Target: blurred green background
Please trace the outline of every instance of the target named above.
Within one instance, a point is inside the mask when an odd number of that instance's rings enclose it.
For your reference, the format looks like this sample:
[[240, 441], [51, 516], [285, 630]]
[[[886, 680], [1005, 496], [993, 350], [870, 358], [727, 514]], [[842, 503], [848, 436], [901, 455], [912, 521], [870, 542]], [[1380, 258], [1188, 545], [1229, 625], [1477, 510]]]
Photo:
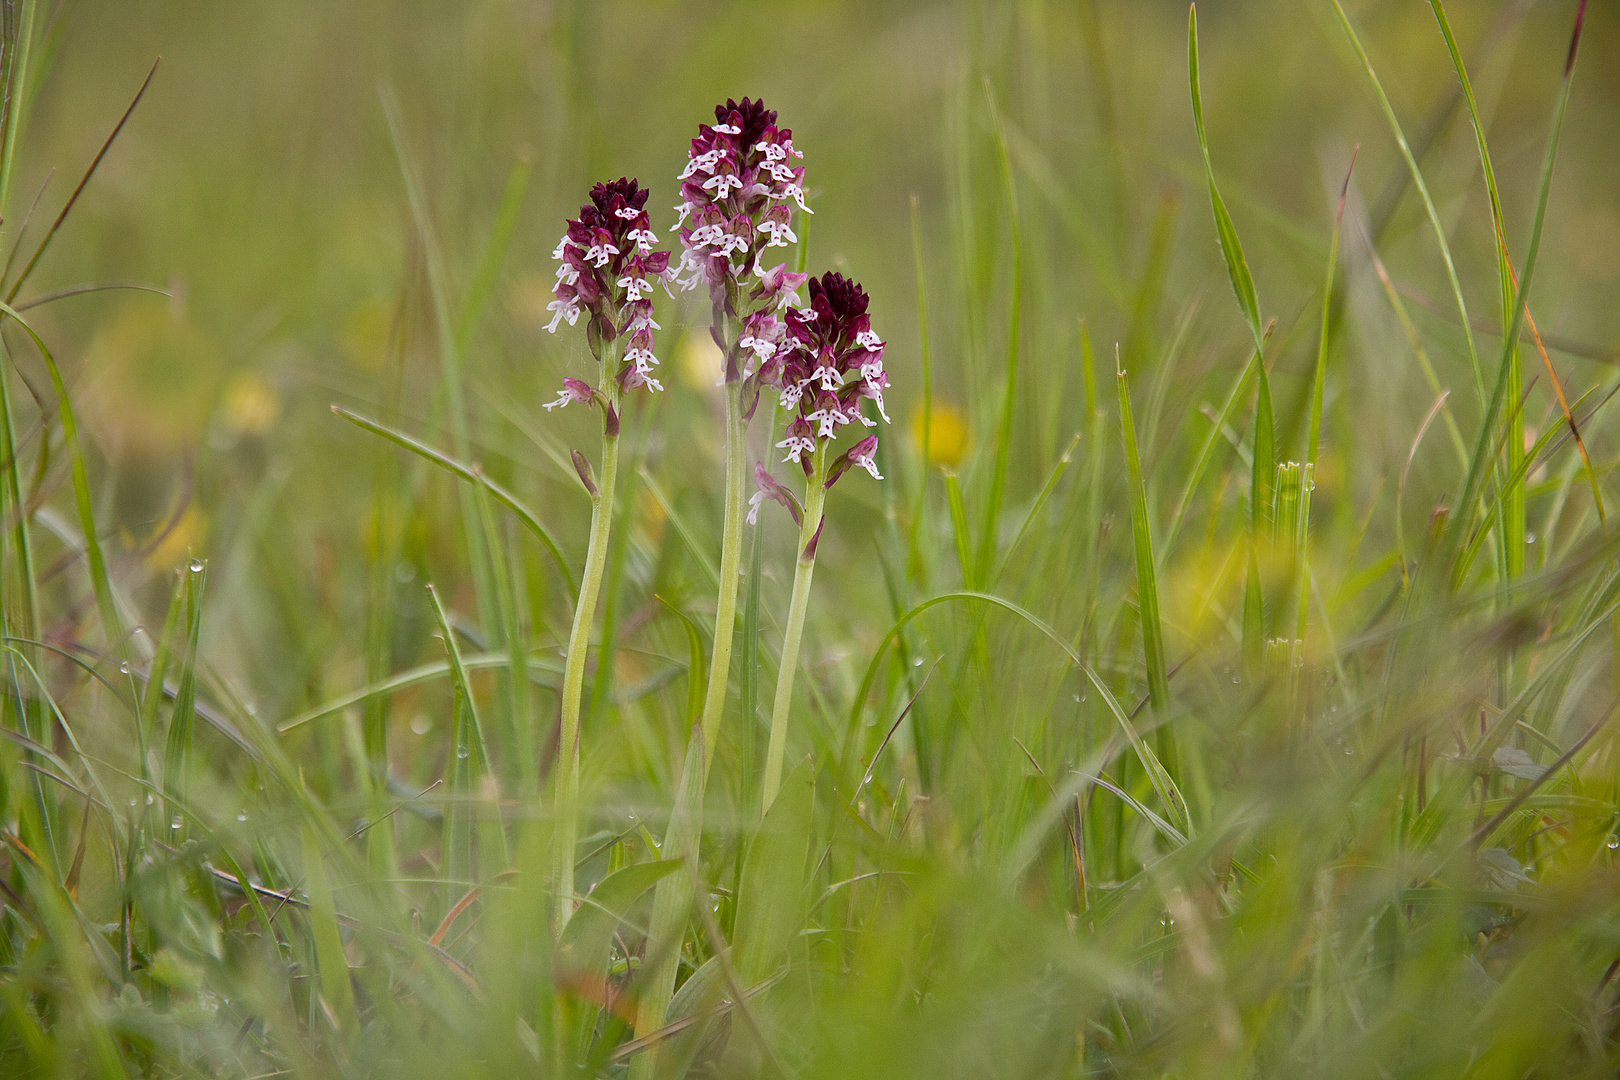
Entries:
[[[209, 560], [203, 651], [211, 696], [236, 717], [276, 723], [389, 673], [442, 657], [422, 585], [434, 581], [470, 641], [480, 633], [459, 501], [450, 481], [396, 448], [333, 417], [333, 402], [385, 419], [442, 448], [450, 445], [429, 263], [442, 252], [452, 305], [488, 293], [469, 328], [463, 375], [473, 457], [521, 495], [582, 562], [589, 509], [566, 458], [572, 447], [595, 454], [596, 417], [579, 410], [542, 413], [564, 375], [589, 376], [582, 333], [545, 334], [552, 249], [593, 180], [637, 175], [658, 206], [653, 225], [667, 239], [688, 139], [725, 96], [762, 95], [806, 154], [810, 270], [839, 269], [871, 292], [873, 326], [889, 341], [885, 482], [840, 482], [822, 541], [792, 758], [811, 752], [834, 785], [875, 754], [926, 653], [951, 656], [917, 707], [917, 756], [890, 763], [859, 810], [891, 834], [879, 844], [844, 818], [846, 789], [819, 806], [833, 874], [904, 864], [920, 883], [905, 903], [850, 889], [806, 917], [806, 932], [840, 938], [849, 994], [823, 994], [816, 1048], [826, 1075], [854, 1075], [839, 1055], [916, 1052], [904, 1065], [935, 1076], [1002, 1054], [1007, 1076], [1041, 1053], [1020, 1016], [1058, 1017], [1040, 1032], [1085, 1067], [1084, 1008], [1124, 1076], [1171, 1061], [1198, 1064], [1203, 1032], [1237, 1009], [1285, 1075], [1292, 1061], [1368, 1076], [1422, 1048], [1430, 996], [1449, 994], [1442, 1040], [1453, 1066], [1491, 1025], [1490, 999], [1523, 1024], [1502, 1044], [1556, 1055], [1562, 1002], [1537, 981], [1578, 966], [1580, 1002], [1610, 1031], [1613, 913], [1553, 894], [1545, 923], [1511, 940], [1468, 888], [1510, 892], [1562, 867], [1614, 889], [1611, 738], [1586, 777], [1570, 776], [1570, 844], [1552, 849], [1538, 818], [1514, 819], [1517, 876], [1470, 862], [1465, 873], [1450, 846], [1466, 839], [1522, 769], [1433, 817], [1392, 810], [1442, 759], [1376, 753], [1504, 701], [1527, 625], [1551, 653], [1580, 607], [1551, 581], [1415, 635], [1407, 668], [1381, 651], [1431, 512], [1462, 476], [1438, 426], [1414, 455], [1412, 441], [1436, 402], [1379, 279], [1369, 238], [1406, 303], [1450, 408], [1471, 443], [1480, 416], [1434, 233], [1331, 4], [1212, 0], [1199, 9], [1204, 103], [1215, 166], [1265, 310], [1282, 460], [1299, 460], [1318, 308], [1337, 193], [1358, 144], [1343, 243], [1311, 563], [1345, 639], [1312, 622], [1309, 662], [1322, 688], [1303, 764], [1256, 718], [1282, 715], [1233, 688], [1244, 449], [1220, 451], [1176, 548], [1159, 553], [1172, 661], [1196, 657], [1176, 685], [1184, 783], [1209, 814], [1173, 871], [1149, 881], [1147, 825], [1098, 795], [1086, 821], [1098, 894], [1119, 905], [1098, 946], [1073, 912], [1061, 844], [1046, 844], [1038, 874], [985, 886], [1049, 797], [1045, 767], [1067, 770], [1115, 734], [1113, 720], [1059, 654], [1025, 625], [942, 610], [907, 633], [879, 685], [879, 706], [845, 722], [867, 659], [901, 609], [962, 584], [940, 468], [960, 476], [969, 519], [986, 504], [1010, 329], [1020, 344], [1007, 499], [997, 526], [1003, 553], [1075, 433], [1087, 451], [989, 585], [1048, 621], [1112, 682], [1127, 706], [1141, 694], [1134, 565], [1113, 390], [1113, 356], [1129, 371], [1156, 528], [1252, 346], [1221, 263], [1187, 97], [1187, 6], [1158, 0], [962, 3], [74, 3], [60, 9], [10, 202], [15, 216], [54, 169], [29, 235], [40, 236], [158, 55], [161, 67], [22, 299], [82, 282], [139, 282], [169, 293], [106, 291], [35, 309], [34, 322], [67, 368], [115, 578], [152, 626], [187, 555]], [[597, 827], [611, 833], [629, 809], [659, 819], [673, 787], [686, 639], [653, 594], [704, 617], [720, 516], [719, 405], [700, 296], [662, 304], [660, 343], [669, 392], [629, 410], [627, 454], [646, 455], [628, 486], [606, 606], [620, 644], [592, 694], [666, 680], [660, 692], [614, 698], [587, 715], [583, 756]], [[1620, 18], [1613, 3], [1593, 3], [1574, 85], [1531, 304], [1570, 395], [1614, 381], [1620, 347]], [[1467, 112], [1428, 4], [1359, 0], [1347, 5], [1423, 166], [1472, 311], [1488, 324], [1500, 314], [1488, 207]], [[1454, 3], [1451, 14], [1487, 119], [1510, 245], [1523, 258], [1548, 123], [1577, 5], [1571, 0]], [[211, 734], [201, 803], [257, 844], [260, 873], [297, 862], [285, 794]], [[445, 774], [451, 694], [442, 682], [406, 690], [387, 704], [391, 770], [413, 795]], [[334, 819], [366, 810], [357, 795], [356, 711], [288, 734], [282, 744]], [[1517, 738], [1545, 765], [1578, 735], [1615, 679], [1608, 655], [1585, 658]], [[572, 613], [543, 550], [503, 520], [510, 549], [522, 553], [524, 630], [549, 661]], [[1533, 519], [1559, 522], [1565, 562], [1529, 566], [1605, 570], [1581, 484], [1536, 490]], [[765, 519], [762, 671], [772, 670], [792, 553], [783, 514]], [[40, 541], [52, 624], [60, 637], [93, 614], [82, 576], [58, 540]], [[750, 806], [751, 729], [731, 710], [713, 803]], [[400, 872], [434, 877], [435, 828], [401, 814]], [[1201, 970], [1190, 903], [1240, 902], [1212, 917], [1225, 987]], [[1008, 326], [1015, 271], [997, 123], [1007, 143], [1022, 247], [1020, 323]], [[439, 890], [408, 877], [390, 927], [432, 926]], [[1527, 428], [1557, 424], [1540, 358], [1526, 347]], [[957, 991], [886, 1027], [894, 1000], [923, 1001], [930, 963], [958, 974]], [[65, 455], [47, 461], [45, 534], [71, 515]], [[1463, 881], [1435, 915], [1391, 899], [1410, 881]], [[923, 462], [921, 287], [933, 368], [932, 462]], [[740, 865], [733, 818], [711, 817], [711, 869]], [[1240, 885], [1221, 828], [1273, 861]], [[1387, 927], [1410, 925], [1412, 963], [1387, 983]], [[1607, 416], [1586, 430], [1604, 478], [1620, 447]], [[485, 257], [505, 197], [517, 208], [515, 232], [498, 262]], [[1081, 321], [1097, 350], [1095, 413], [1087, 409]], [[503, 977], [500, 937], [479, 941], [491, 979]], [[43, 368], [19, 349], [21, 375], [48, 399]], [[532, 722], [549, 726], [555, 700], [540, 692]], [[1482, 763], [1447, 758], [1446, 784]], [[418, 178], [425, 218], [412, 212], [407, 174]]]
[[[75, 3], [64, 7], [13, 200], [22, 207], [54, 166], [39, 216], [54, 211], [159, 54], [157, 78], [33, 281], [39, 291], [84, 281], [131, 280], [166, 287], [172, 297], [108, 293], [49, 307], [41, 318], [73, 372], [99, 451], [117, 476], [114, 519], [136, 545], [162, 527], [193, 468], [195, 509], [154, 560], [165, 569], [187, 546], [212, 558], [216, 585], [251, 591], [257, 543], [275, 543], [342, 614], [353, 600], [326, 578], [356, 555], [369, 507], [366, 437], [331, 417], [327, 404], [383, 401], [390, 334], [404, 295], [408, 335], [399, 408], [406, 419], [428, 418], [436, 362], [414, 231], [378, 88], [396, 92], [456, 293], [466, 291], [515, 158], [534, 162], [519, 221], [466, 361], [482, 454], [498, 472], [546, 493], [551, 528], [584, 530], [566, 482], [494, 403], [581, 442], [590, 428], [580, 417], [537, 418], [561, 375], [588, 365], [580, 336], [543, 334], [552, 245], [591, 181], [629, 173], [654, 188], [654, 205], [671, 205], [688, 135], [717, 98], [763, 94], [804, 149], [813, 204], [810, 268], [838, 268], [867, 284], [894, 374], [897, 419], [914, 414], [918, 382], [910, 197], [920, 200], [940, 398], [977, 418], [968, 371], [994, 363], [1005, 330], [964, 324], [962, 291], [1005, 288], [1004, 218], [980, 80], [988, 79], [1012, 132], [1028, 248], [1025, 361], [1033, 372], [1074, 363], [1076, 316], [1086, 316], [1101, 350], [1125, 334], [1162, 199], [1180, 201], [1162, 249], [1170, 275], [1156, 329], [1167, 336], [1196, 296], [1186, 381], [1241, 340], [1200, 182], [1186, 90], [1184, 4], [1077, 0], [1072, 3]], [[1202, 11], [1206, 110], [1215, 157], [1268, 309], [1289, 329], [1318, 286], [1332, 202], [1352, 145], [1361, 143], [1354, 190], [1373, 208], [1402, 166], [1365, 80], [1326, 5], [1221, 1]], [[1620, 342], [1620, 20], [1602, 3], [1593, 9], [1552, 200], [1535, 310], [1542, 330], [1610, 348]], [[1522, 244], [1572, 3], [1460, 3], [1452, 14], [1487, 108], [1512, 240]], [[1364, 242], [1347, 226], [1345, 246], [1373, 319], [1356, 322], [1346, 364], [1347, 393], [1381, 403], [1327, 441], [1354, 444], [1364, 486], [1398, 460], [1432, 397], [1418, 391], [1403, 340], [1366, 267]], [[1456, 84], [1426, 4], [1380, 1], [1350, 6], [1399, 113], [1415, 138]], [[1492, 311], [1489, 230], [1461, 226], [1486, 212], [1465, 113], [1452, 113], [1424, 161], [1480, 313]], [[1054, 451], [1080, 424], [1078, 378], [1054, 397], [1030, 377], [1012, 482], [1017, 498], [1031, 495]], [[1394, 277], [1438, 302], [1447, 295], [1420, 203], [1401, 200], [1382, 248]], [[675, 399], [653, 461], [712, 462], [718, 433], [702, 413]], [[273, 634], [244, 599], [233, 626], [262, 693], [282, 697]], [[707, 320], [689, 295], [687, 317], [665, 321], [665, 364], [682, 356], [678, 323]], [[1461, 386], [1460, 352], [1435, 350], [1444, 383]], [[1284, 382], [1310, 362], [1309, 341], [1279, 362]], [[243, 539], [273, 514], [289, 535]], [[992, 253], [963, 270], [955, 257], [976, 246]], [[951, 195], [966, 188], [973, 209], [958, 214]]]

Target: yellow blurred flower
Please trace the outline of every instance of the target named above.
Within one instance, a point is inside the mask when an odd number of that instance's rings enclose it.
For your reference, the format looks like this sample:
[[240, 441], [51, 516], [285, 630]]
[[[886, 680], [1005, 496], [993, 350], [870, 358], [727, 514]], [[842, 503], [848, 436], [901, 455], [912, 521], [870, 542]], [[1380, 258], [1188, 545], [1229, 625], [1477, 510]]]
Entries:
[[148, 567], [155, 572], [162, 572], [176, 568], [189, 552], [198, 552], [208, 532], [208, 522], [206, 517], [198, 508], [194, 501], [186, 506], [173, 526], [146, 555], [145, 560]]
[[639, 489], [637, 500], [637, 516], [644, 525], [651, 540], [655, 543], [662, 538], [667, 516], [663, 505], [647, 486], [643, 485]]
[[[929, 464], [954, 468], [965, 455], [969, 445], [970, 437], [965, 415], [954, 406], [943, 402], [935, 402], [927, 415], [927, 456]], [[925, 432], [924, 412], [919, 408], [912, 416], [909, 427], [910, 436], [915, 449], [922, 455]]]
[[357, 366], [369, 371], [381, 371], [386, 361], [394, 317], [394, 305], [382, 299], [374, 299], [358, 306], [350, 312], [343, 327], [341, 338], [346, 353]]
[[268, 432], [279, 417], [280, 407], [279, 396], [275, 388], [266, 380], [255, 372], [243, 372], [233, 377], [224, 390], [222, 410], [225, 421], [234, 431], [242, 435], [257, 436]]
[[679, 347], [677, 360], [681, 379], [693, 389], [712, 391], [723, 373], [723, 356], [706, 330], [693, 330], [683, 337]]

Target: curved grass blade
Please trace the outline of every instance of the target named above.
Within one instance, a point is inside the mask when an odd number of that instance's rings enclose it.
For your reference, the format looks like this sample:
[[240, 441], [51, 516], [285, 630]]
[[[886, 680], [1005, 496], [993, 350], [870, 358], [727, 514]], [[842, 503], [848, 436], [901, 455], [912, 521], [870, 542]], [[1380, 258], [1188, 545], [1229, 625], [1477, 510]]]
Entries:
[[1129, 492], [1133, 542], [1137, 575], [1137, 589], [1148, 685], [1150, 707], [1155, 715], [1163, 718], [1169, 699], [1168, 682], [1151, 534], [1146, 495], [1129, 393], [1127, 372], [1117, 371], [1117, 388]]
[[1544, 154], [1539, 183], [1537, 202], [1524, 269], [1515, 292], [1511, 318], [1503, 339], [1503, 355], [1495, 387], [1490, 398], [1456, 509], [1452, 516], [1446, 546], [1448, 555], [1454, 553], [1470, 527], [1474, 503], [1509, 379], [1515, 348], [1528, 306], [1528, 297], [1535, 271], [1565, 113], [1567, 109], [1587, 0], [1580, 1]]
[[1342, 220], [1350, 181], [1359, 149], [1359, 142], [1353, 150], [1336, 206], [1324, 283], [1317, 356], [1312, 385], [1307, 443], [1307, 463], [1315, 465], [1318, 459], [1324, 402], [1326, 365], [1330, 336], [1332, 300]]
[[[164, 792], [166, 797], [186, 802], [191, 761], [192, 728], [195, 711], [197, 659], [201, 628], [202, 604], [206, 579], [206, 564], [194, 560], [185, 572], [184, 587], [187, 632], [179, 670], [179, 682], [167, 735], [164, 762]], [[153, 687], [149, 684], [147, 692], [151, 697]]]
[[[6, 297], [6, 304], [12, 303], [42, 257], [56, 234], [76, 204], [77, 200], [134, 111], [155, 75], [162, 57], [155, 61], [131, 102], [103, 144], [32, 256], [8, 291]], [[8, 160], [15, 147], [8, 147]]]
[[[701, 717], [706, 690], [706, 653], [702, 632], [697, 623], [684, 612], [661, 596], [654, 596], [668, 610], [679, 618], [685, 631], [689, 653], [687, 670], [688, 678], [688, 699], [686, 720], [688, 725], [698, 721]], [[752, 721], [752, 717], [745, 717], [746, 720]]]
[[1465, 301], [1445, 231], [1419, 166], [1411, 150], [1403, 130], [1366, 51], [1339, 0], [1330, 0], [1353, 49], [1365, 68], [1376, 97], [1422, 201], [1438, 245], [1461, 319], [1462, 328], [1479, 399], [1485, 401], [1483, 377]]
[[1058, 646], [1064, 653], [1098, 690], [1115, 718], [1130, 727], [1127, 733], [1150, 776], [1166, 783], [1166, 805], [1185, 813], [1185, 802], [1150, 750], [1141, 741], [1123, 708], [1093, 669], [1087, 665], [1075, 647], [1048, 624], [1022, 606], [995, 595], [969, 591], [958, 591], [937, 595], [921, 602], [906, 612], [887, 631], [874, 650], [853, 702], [849, 719], [849, 729], [853, 731], [860, 722], [860, 717], [888, 648], [911, 621], [932, 608], [949, 601], [974, 601], [990, 604], [1020, 617]]
[[1263, 352], [1264, 340], [1259, 303], [1252, 276], [1233, 222], [1217, 187], [1204, 124], [1199, 75], [1196, 5], [1189, 5], [1188, 44], [1189, 82], [1195, 126], [1220, 244], [1234, 294], [1253, 334], [1256, 352]]
[[338, 416], [362, 428], [422, 457], [472, 484], [482, 484], [488, 493], [514, 513], [546, 548], [563, 579], [571, 600], [577, 593], [577, 583], [555, 540], [533, 512], [503, 486], [486, 476], [481, 477], [479, 470], [433, 448], [411, 436], [334, 404], [331, 410]]
[[61, 372], [48, 347], [27, 321], [8, 303], [0, 303], [0, 313], [13, 319], [33, 341], [45, 362], [57, 401], [56, 407], [69, 453], [73, 487], [94, 591], [105, 637], [115, 649], [121, 649], [123, 641], [122, 624], [108, 574], [105, 559], [96, 531], [94, 510], [82, 448], [78, 438], [76, 417]]
[[1007, 205], [1011, 259], [1008, 333], [1005, 380], [995, 444], [990, 488], [981, 525], [979, 550], [975, 559], [974, 579], [980, 582], [985, 581], [997, 548], [997, 527], [1004, 496], [1015, 416], [1022, 296], [1022, 249], [1016, 189], [1004, 125], [987, 77], [985, 81], [985, 90], [996, 133], [998, 157]]
[[[444, 676], [451, 671], [448, 661], [436, 661], [414, 667], [383, 680], [368, 685], [296, 715], [278, 725], [276, 729], [279, 734], [284, 734], [315, 721], [341, 712], [376, 695], [386, 694]], [[508, 653], [504, 651], [463, 655], [463, 668], [468, 671], [497, 668], [509, 665], [511, 661]], [[537, 668], [553, 675], [559, 675], [561, 670], [556, 664], [538, 664], [531, 654], [525, 665], [532, 673]]]

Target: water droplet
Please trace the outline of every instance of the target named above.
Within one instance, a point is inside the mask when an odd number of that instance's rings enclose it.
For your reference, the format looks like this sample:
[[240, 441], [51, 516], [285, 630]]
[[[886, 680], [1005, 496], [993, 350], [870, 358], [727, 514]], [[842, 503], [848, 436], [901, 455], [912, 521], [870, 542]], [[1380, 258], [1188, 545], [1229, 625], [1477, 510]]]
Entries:
[[1606, 846], [1611, 850], [1620, 849], [1620, 837], [1614, 834], [1610, 834], [1607, 839]]
[[1240, 684], [1240, 676], [1235, 673], [1232, 676], [1231, 680], [1233, 684]]
[[456, 752], [458, 759], [464, 759], [468, 758], [470, 754], [470, 750], [468, 746], [463, 744], [464, 745], [458, 745]]
[[1344, 753], [1348, 756], [1353, 755], [1354, 751], [1353, 747], [1346, 745], [1344, 749]]
[[147, 806], [153, 805], [155, 800], [153, 795], [149, 793], [145, 797], [145, 802]]
[[195, 573], [200, 573], [204, 568], [204, 564], [200, 559], [194, 558], [190, 560], [189, 567], [190, 572]]
[[1526, 544], [1534, 544], [1536, 541], [1536, 536], [1534, 532], [1527, 532], [1525, 538]]
[[410, 722], [410, 728], [412, 732], [418, 735], [423, 735], [429, 732], [432, 727], [432, 721], [427, 715], [418, 713], [414, 716]]
[[120, 663], [119, 669], [122, 674], [129, 674], [131, 669], [129, 663], [126, 661]]
[[177, 814], [171, 820], [170, 826], [172, 830], [177, 830], [181, 829], [183, 822], [182, 817]]
[[397, 582], [404, 584], [413, 581], [417, 575], [417, 568], [410, 560], [401, 560], [395, 565], [394, 576]]
[[1338, 710], [1336, 705], [1330, 706], [1330, 713], [1336, 714]]
[[137, 807], [139, 804], [138, 800], [134, 798], [130, 798], [128, 802], [128, 806], [133, 809]]
[[133, 627], [133, 634], [137, 635], [141, 635], [145, 633], [144, 627], [140, 626]]
[[919, 667], [923, 665], [924, 661], [923, 657], [919, 657], [913, 660], [913, 667]]
[[236, 820], [239, 822], [246, 822], [248, 819], [248, 813], [244, 810], [239, 810], [236, 815]]

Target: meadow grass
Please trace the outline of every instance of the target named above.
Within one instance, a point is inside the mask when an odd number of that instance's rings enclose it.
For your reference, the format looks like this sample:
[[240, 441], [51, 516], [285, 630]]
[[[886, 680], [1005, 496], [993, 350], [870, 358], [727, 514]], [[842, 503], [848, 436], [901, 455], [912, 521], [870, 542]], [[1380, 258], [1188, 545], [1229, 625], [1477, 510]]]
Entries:
[[[867, 6], [561, 4], [531, 18], [494, 3], [410, 31], [443, 83], [448, 25], [510, 102], [523, 71], [548, 102], [543, 140], [521, 147], [489, 84], [440, 90], [398, 75], [302, 117], [321, 141], [365, 116], [367, 148], [324, 142], [296, 176], [313, 271], [261, 236], [264, 266], [169, 282], [167, 298], [109, 290], [152, 265], [101, 250], [125, 233], [97, 185], [136, 201], [123, 154], [165, 176], [204, 176], [208, 159], [174, 129], [163, 78], [216, 78], [172, 61], [132, 85], [75, 157], [83, 179], [42, 229], [21, 191], [46, 177], [55, 129], [96, 57], [154, 34], [94, 27], [24, 0], [0, 5], [0, 237], [6, 244], [0, 385], [0, 1076], [1601, 1077], [1620, 1062], [1620, 553], [1606, 526], [1616, 445], [1612, 250], [1616, 24], [1609, 7], [1510, 1], [1492, 12], [1326, 0], [1295, 11], [1100, 2]], [[800, 217], [796, 266], [862, 278], [893, 382], [876, 483], [856, 469], [828, 502], [812, 588], [803, 530], [770, 505], [746, 528], [737, 477], [771, 452], [785, 422], [768, 393], [745, 431], [739, 387], [718, 388], [706, 304], [660, 307], [666, 393], [625, 399], [595, 472], [577, 465], [601, 418], [537, 406], [596, 361], [534, 332], [549, 248], [590, 170], [639, 174], [658, 212], [713, 93], [765, 93], [805, 152], [815, 225]], [[399, 16], [358, 10], [164, 25], [188, 63], [233, 20], [298, 52]], [[723, 69], [769, 85], [710, 86], [687, 50], [776, 34], [803, 54]], [[619, 124], [629, 91], [598, 60], [618, 45], [680, 90]], [[220, 217], [164, 189], [143, 207], [209, 253]], [[1311, 176], [1265, 179], [1263, 143], [1313, 138]], [[194, 466], [180, 448], [193, 382], [212, 380]], [[328, 181], [351, 202], [338, 229], [313, 196]], [[234, 349], [259, 357], [227, 378], [207, 373]], [[210, 334], [210, 304], [244, 318]], [[1323, 70], [1290, 68], [1284, 44]]]

